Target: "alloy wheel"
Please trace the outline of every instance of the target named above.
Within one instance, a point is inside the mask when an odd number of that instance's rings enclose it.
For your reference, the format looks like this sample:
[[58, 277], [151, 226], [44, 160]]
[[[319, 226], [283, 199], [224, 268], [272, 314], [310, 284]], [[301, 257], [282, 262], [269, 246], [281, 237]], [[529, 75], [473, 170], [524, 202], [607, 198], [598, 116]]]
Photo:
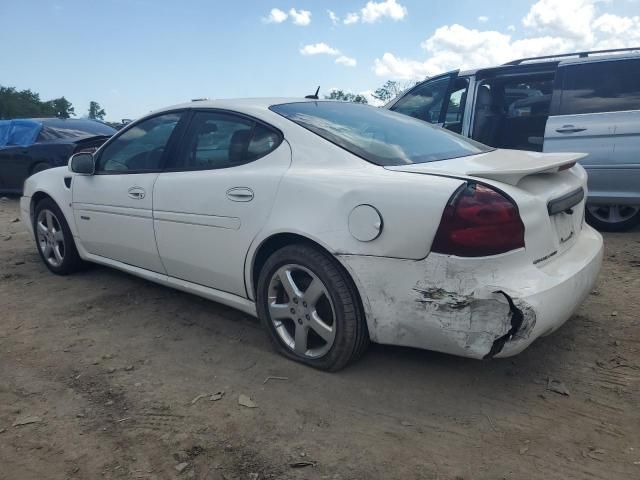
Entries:
[[295, 264], [288, 264], [281, 267], [273, 274], [269, 283], [268, 294], [268, 310], [270, 319], [280, 340], [296, 355], [307, 358], [319, 358], [323, 356], [330, 350], [334, 343], [337, 329], [335, 312], [333, 304], [327, 288], [317, 275], [305, 267]]
[[47, 209], [44, 209], [40, 211], [36, 220], [36, 231], [38, 243], [44, 259], [52, 266], [57, 268], [61, 266], [64, 260], [65, 248], [64, 236], [60, 222], [52, 211]]
[[640, 211], [640, 207], [624, 205], [588, 205], [587, 207], [590, 214], [599, 221], [612, 224], [619, 223], [626, 221], [633, 217]]

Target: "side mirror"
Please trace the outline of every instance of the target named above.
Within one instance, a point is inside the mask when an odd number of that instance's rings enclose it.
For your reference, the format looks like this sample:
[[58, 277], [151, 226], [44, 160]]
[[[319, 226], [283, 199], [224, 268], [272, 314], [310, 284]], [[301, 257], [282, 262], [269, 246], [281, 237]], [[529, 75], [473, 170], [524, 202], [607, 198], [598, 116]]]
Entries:
[[70, 171], [76, 173], [86, 175], [93, 175], [95, 167], [93, 155], [87, 152], [83, 152], [72, 155], [69, 161], [68, 166]]

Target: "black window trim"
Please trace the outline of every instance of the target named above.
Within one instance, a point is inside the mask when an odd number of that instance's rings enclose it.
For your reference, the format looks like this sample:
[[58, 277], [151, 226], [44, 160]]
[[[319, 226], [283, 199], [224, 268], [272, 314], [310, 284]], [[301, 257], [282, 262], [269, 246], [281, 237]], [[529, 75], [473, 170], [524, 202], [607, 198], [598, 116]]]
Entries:
[[162, 116], [172, 114], [178, 113], [182, 115], [176, 126], [172, 132], [167, 142], [165, 150], [160, 161], [159, 169], [114, 171], [95, 170], [94, 175], [127, 175], [136, 174], [159, 173], [163, 171], [166, 162], [166, 158], [173, 148], [178, 136], [182, 138], [181, 130], [184, 130], [184, 123], [190, 116], [189, 114], [190, 110], [186, 108], [168, 110], [140, 118], [130, 123], [107, 140], [94, 154], [94, 165], [97, 167], [104, 151], [108, 145], [115, 141], [122, 135], [132, 128], [145, 121]]
[[278, 135], [278, 142], [268, 151], [261, 155], [250, 159], [238, 165], [217, 167], [207, 167], [209, 168], [199, 167], [187, 168], [183, 166], [172, 168], [166, 168], [166, 161], [167, 157], [163, 157], [163, 168], [162, 172], [187, 172], [200, 171], [221, 170], [238, 167], [254, 162], [269, 155], [279, 148], [284, 141], [284, 135], [280, 129], [262, 120], [247, 114], [233, 110], [222, 108], [194, 108], [189, 110], [189, 115], [179, 140], [172, 145], [171, 154], [176, 155], [180, 152], [183, 142], [192, 124], [193, 118], [196, 113], [216, 113], [244, 119], [253, 123], [251, 130], [253, 135], [256, 124], [259, 124]]

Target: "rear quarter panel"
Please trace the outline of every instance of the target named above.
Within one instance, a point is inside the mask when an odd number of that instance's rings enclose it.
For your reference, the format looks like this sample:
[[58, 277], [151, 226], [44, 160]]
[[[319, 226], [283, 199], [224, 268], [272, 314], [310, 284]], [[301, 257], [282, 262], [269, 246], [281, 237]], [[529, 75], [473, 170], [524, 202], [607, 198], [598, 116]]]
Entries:
[[[292, 165], [283, 178], [268, 221], [254, 240], [248, 254], [246, 276], [247, 284], [251, 285], [251, 269], [256, 251], [265, 240], [278, 233], [292, 233], [301, 235], [318, 243], [335, 255], [362, 255], [419, 260], [427, 256], [442, 216], [443, 209], [451, 196], [464, 181], [444, 177], [387, 171], [382, 167], [371, 164], [305, 130], [291, 143], [292, 151]], [[380, 213], [383, 222], [381, 234], [376, 239], [366, 242], [357, 240], [349, 231], [349, 214], [357, 205], [371, 205]]]

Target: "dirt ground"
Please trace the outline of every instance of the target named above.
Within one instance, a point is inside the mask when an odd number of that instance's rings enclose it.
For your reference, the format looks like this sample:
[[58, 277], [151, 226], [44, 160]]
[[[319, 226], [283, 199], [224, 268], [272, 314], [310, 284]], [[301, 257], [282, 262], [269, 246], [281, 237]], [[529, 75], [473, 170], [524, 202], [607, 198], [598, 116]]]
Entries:
[[[257, 321], [232, 309], [100, 266], [70, 277], [57, 277], [46, 270], [18, 217], [18, 199], [0, 200], [0, 479], [163, 479], [167, 478], [224, 479], [640, 479], [640, 231], [605, 235], [605, 263], [597, 287], [575, 316], [553, 335], [540, 339], [518, 357], [503, 360], [475, 361], [414, 349], [373, 346], [360, 362], [336, 374], [325, 374], [288, 361], [274, 353]], [[257, 408], [238, 405], [240, 394], [249, 396]], [[549, 390], [549, 378], [558, 389], [566, 388], [568, 396]], [[210, 400], [215, 392], [225, 392], [220, 400]]]

